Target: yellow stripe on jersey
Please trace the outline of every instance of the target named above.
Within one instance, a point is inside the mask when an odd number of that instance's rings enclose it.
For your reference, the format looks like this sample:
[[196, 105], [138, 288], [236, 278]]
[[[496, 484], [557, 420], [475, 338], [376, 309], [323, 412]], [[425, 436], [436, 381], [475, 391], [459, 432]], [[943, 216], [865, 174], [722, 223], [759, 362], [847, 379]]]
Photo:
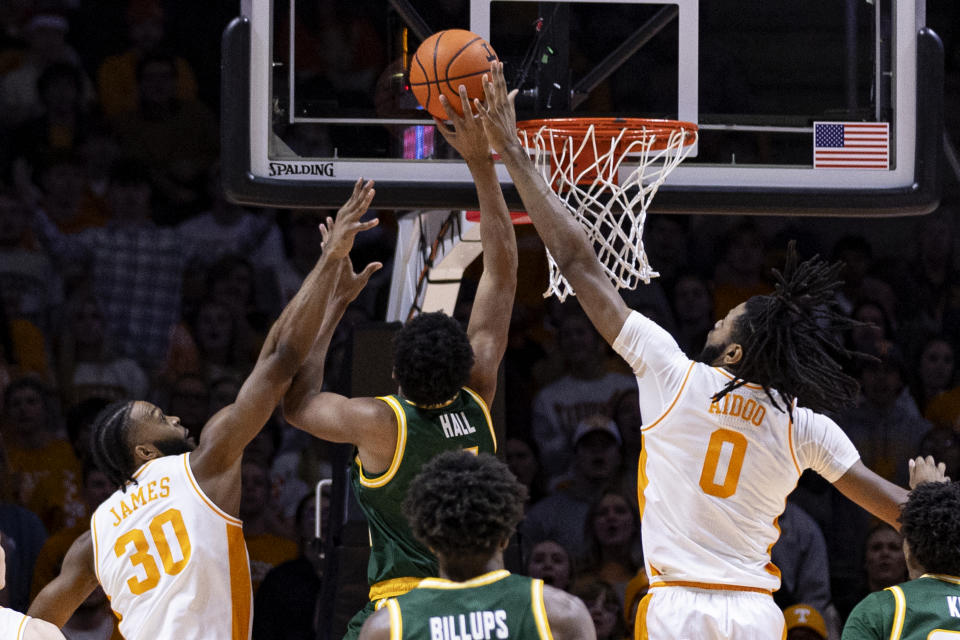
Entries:
[[531, 605], [539, 635], [541, 640], [553, 640], [552, 633], [548, 622], [543, 595], [543, 581], [539, 579], [533, 579], [531, 582]]
[[96, 519], [95, 517], [96, 513], [95, 511], [91, 518], [91, 531], [94, 554], [94, 566], [95, 572], [98, 582], [102, 583], [100, 576], [99, 563], [98, 534], [97, 536]]
[[23, 640], [25, 636], [25, 632], [27, 623], [30, 619], [30, 616], [22, 615], [20, 622], [18, 626], [17, 632], [15, 640]]
[[[788, 443], [791, 457], [798, 475], [803, 475], [799, 465], [795, 450], [793, 436], [793, 430], [794, 424], [791, 416], [788, 423]], [[793, 407], [796, 408], [795, 402]]]
[[378, 399], [388, 404], [393, 410], [397, 420], [397, 443], [392, 461], [386, 472], [377, 478], [371, 480], [365, 476], [359, 455], [356, 459], [359, 471], [359, 480], [362, 485], [369, 488], [377, 488], [385, 486], [394, 476], [400, 467], [405, 449], [407, 427], [405, 414], [402, 407], [395, 398], [387, 396], [379, 396]]
[[456, 582], [441, 578], [425, 578], [419, 582], [419, 587], [443, 589], [462, 589], [488, 585], [500, 580], [510, 575], [509, 571], [503, 569], [490, 572], [462, 582]]
[[691, 373], [696, 362], [691, 362], [680, 388], [676, 394], [668, 408], [652, 423], [641, 428], [641, 431], [647, 431], [653, 428], [669, 415], [679, 399], [685, 388]]
[[890, 640], [898, 640], [901, 636], [905, 619], [905, 613], [906, 607], [905, 596], [902, 590], [899, 586], [885, 588], [893, 594], [895, 601], [895, 611], [891, 629]]
[[483, 411], [493, 442], [494, 453], [498, 451], [498, 444], [495, 432], [494, 430], [492, 418], [486, 403], [483, 398], [478, 395], [475, 391], [467, 387], [463, 387], [477, 403]]
[[393, 598], [389, 598], [385, 603], [389, 611], [390, 629], [390, 640], [402, 640], [403, 629], [401, 612], [398, 602]]
[[231, 636], [233, 640], [248, 640], [250, 632], [252, 600], [252, 587], [247, 552], [243, 535], [242, 527], [228, 523], [225, 525], [227, 541], [231, 602], [232, 632]]
[[649, 640], [648, 627], [647, 628], [646, 615], [652, 595], [648, 592], [641, 600], [638, 607], [635, 619], [635, 629], [634, 636], [635, 640]]
[[769, 595], [773, 595], [771, 590], [757, 587], [738, 585], [714, 583], [709, 583], [693, 581], [681, 581], [670, 581], [654, 582], [650, 584], [650, 588], [667, 587], [688, 587], [711, 590], [753, 592]]
[[920, 577], [927, 577], [935, 579], [954, 584], [960, 585], [960, 577], [943, 574], [939, 574], [925, 573]]
[[368, 595], [370, 601], [375, 602], [401, 595], [418, 586], [422, 579], [414, 577], [400, 577], [378, 582], [370, 587]]
[[638, 481], [637, 485], [639, 512], [641, 520], [644, 512], [645, 502], [645, 490], [649, 482], [646, 472], [647, 450], [645, 441], [646, 435], [641, 433], [641, 450], [638, 461]]

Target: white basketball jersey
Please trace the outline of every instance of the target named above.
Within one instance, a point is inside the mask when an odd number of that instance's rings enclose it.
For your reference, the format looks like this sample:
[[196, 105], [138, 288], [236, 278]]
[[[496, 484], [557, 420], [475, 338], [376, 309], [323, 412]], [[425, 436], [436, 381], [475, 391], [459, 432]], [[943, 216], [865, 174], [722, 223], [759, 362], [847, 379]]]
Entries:
[[644, 435], [638, 475], [638, 496], [642, 519], [643, 550], [651, 584], [670, 583], [692, 586], [725, 586], [776, 591], [780, 582], [779, 570], [770, 562], [770, 550], [780, 534], [776, 519], [783, 512], [787, 495], [793, 490], [803, 469], [812, 467], [832, 483], [860, 458], [852, 444], [835, 423], [806, 409], [793, 407], [793, 421], [786, 412], [776, 407], [760, 386], [749, 384], [735, 390], [716, 403], [710, 399], [732, 379], [730, 372], [686, 359], [670, 335], [643, 316], [631, 313], [614, 346], [637, 373]]
[[114, 494], [97, 508], [91, 520], [97, 576], [120, 620], [119, 629], [126, 640], [245, 640], [250, 637], [252, 596], [248, 558], [240, 520], [225, 513], [203, 494], [190, 468], [188, 454], [158, 458], [143, 465], [134, 476], [137, 482]]
[[0, 607], [0, 637], [4, 640], [23, 640], [27, 624], [30, 619], [29, 617], [15, 610]]

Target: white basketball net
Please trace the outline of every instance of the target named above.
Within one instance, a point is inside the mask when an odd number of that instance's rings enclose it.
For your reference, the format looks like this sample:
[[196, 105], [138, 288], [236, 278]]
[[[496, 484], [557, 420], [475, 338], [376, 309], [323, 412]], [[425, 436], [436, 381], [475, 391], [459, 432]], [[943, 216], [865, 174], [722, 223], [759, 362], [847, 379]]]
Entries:
[[[636, 289], [640, 281], [647, 283], [659, 274], [650, 267], [643, 245], [642, 234], [648, 206], [668, 175], [687, 157], [696, 139], [696, 129], [643, 129], [645, 135], [634, 140], [638, 128], [630, 127], [631, 135], [624, 139], [628, 130], [597, 132], [592, 124], [583, 135], [583, 141], [575, 149], [573, 138], [546, 125], [529, 133], [521, 128], [519, 135], [525, 147], [529, 150], [540, 173], [581, 225], [596, 248], [600, 262], [616, 288]], [[544, 296], [556, 295], [560, 302], [575, 293], [558, 268], [548, 250], [549, 284]], [[618, 183], [616, 179], [621, 164], [628, 156], [639, 164], [626, 179]], [[593, 163], [574, 168], [580, 158], [590, 159], [590, 150], [596, 159]], [[597, 177], [589, 184], [577, 184], [593, 172]]]

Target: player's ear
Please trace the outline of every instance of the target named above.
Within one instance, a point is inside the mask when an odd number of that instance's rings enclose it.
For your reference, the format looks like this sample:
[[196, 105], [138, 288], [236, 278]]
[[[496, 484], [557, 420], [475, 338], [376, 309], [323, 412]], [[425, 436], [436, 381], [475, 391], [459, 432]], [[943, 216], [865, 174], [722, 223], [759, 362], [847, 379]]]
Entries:
[[134, 446], [134, 457], [136, 462], [140, 464], [147, 461], [164, 456], [155, 445], [151, 443], [142, 443]]
[[722, 363], [724, 365], [734, 365], [740, 362], [743, 356], [743, 349], [739, 343], [731, 343], [725, 348], [721, 357]]

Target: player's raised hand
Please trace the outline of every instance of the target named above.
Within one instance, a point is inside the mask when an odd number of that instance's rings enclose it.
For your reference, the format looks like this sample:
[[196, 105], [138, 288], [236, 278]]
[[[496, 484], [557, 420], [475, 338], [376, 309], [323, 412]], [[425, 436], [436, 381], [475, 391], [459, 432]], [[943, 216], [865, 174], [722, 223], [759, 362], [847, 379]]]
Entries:
[[434, 118], [437, 128], [450, 145], [457, 150], [468, 164], [487, 161], [491, 158], [490, 149], [479, 115], [475, 115], [470, 106], [470, 102], [465, 85], [459, 85], [459, 98], [464, 116], [458, 115], [445, 95], [441, 94], [439, 100], [453, 126], [452, 128], [438, 118]]
[[517, 135], [516, 119], [514, 102], [517, 90], [508, 91], [503, 73], [503, 62], [496, 61], [491, 63], [490, 72], [482, 77], [485, 96], [485, 102], [474, 101], [476, 109], [478, 110], [489, 145], [499, 154], [503, 154], [508, 147], [520, 145]]
[[950, 478], [945, 475], [946, 463], [936, 463], [933, 457], [928, 455], [925, 458], [921, 456], [909, 460], [909, 485], [912, 490], [920, 484], [928, 482], [949, 482]]
[[376, 217], [366, 222], [359, 220], [368, 209], [375, 194], [373, 180], [364, 181], [361, 177], [355, 184], [352, 194], [345, 204], [339, 209], [335, 221], [329, 217], [320, 226], [323, 250], [333, 259], [345, 258], [352, 248], [354, 239], [357, 234], [378, 225], [379, 221]]

